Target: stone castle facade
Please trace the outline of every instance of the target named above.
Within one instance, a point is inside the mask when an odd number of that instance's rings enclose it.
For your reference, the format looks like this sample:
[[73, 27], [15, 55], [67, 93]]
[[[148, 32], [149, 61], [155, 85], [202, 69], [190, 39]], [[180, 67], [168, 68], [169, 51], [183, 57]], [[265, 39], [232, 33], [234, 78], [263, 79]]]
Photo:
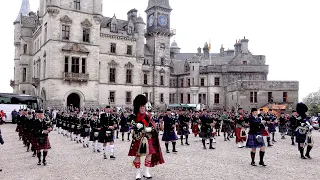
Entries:
[[15, 52], [14, 63], [14, 80], [9, 81], [15, 93], [29, 94], [38, 96], [43, 101], [43, 107], [65, 107], [71, 104], [81, 107], [96, 107], [108, 104], [115, 106], [130, 106], [134, 98], [137, 94], [145, 93], [154, 107], [164, 109], [167, 104], [203, 104], [212, 109], [232, 108], [240, 106], [246, 109], [253, 107], [262, 107], [270, 101], [293, 104], [298, 101], [298, 82], [280, 81], [267, 81], [269, 66], [265, 64], [265, 55], [253, 55], [248, 48], [248, 39], [244, 38], [236, 42], [234, 50], [225, 50], [222, 46], [219, 53], [210, 53], [210, 44], [205, 43], [204, 48], [198, 48], [197, 53], [180, 53], [180, 49], [175, 41], [170, 45], [171, 37], [175, 35], [175, 30], [171, 29], [170, 16], [172, 9], [169, 4], [169, 0], [149, 0], [146, 12], [146, 24], [142, 17], [138, 17], [136, 9], [129, 10], [127, 20], [117, 20], [116, 16], [106, 17], [102, 16], [103, 0], [40, 0], [40, 7], [37, 13], [30, 12], [29, 0], [22, 0], [22, 5], [18, 16], [14, 23], [15, 28], [14, 37]]

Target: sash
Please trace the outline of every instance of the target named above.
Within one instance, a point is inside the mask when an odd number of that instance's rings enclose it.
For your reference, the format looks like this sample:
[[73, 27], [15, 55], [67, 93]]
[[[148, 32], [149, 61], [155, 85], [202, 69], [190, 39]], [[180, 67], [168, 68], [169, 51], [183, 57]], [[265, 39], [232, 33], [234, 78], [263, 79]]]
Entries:
[[146, 114], [141, 115], [140, 112], [137, 116], [137, 123], [140, 122], [142, 122], [147, 128], [149, 124], [145, 119]]

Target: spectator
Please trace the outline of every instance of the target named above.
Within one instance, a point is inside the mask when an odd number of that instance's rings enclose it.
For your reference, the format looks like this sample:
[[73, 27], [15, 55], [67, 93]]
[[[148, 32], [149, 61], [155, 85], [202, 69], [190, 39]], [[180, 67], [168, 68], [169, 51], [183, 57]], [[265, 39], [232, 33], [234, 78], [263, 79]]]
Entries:
[[[1, 128], [0, 131], [0, 144], [2, 144], [3, 146], [4, 142], [1, 134]], [[0, 173], [2, 170], [3, 169], [0, 169]]]
[[11, 113], [12, 119], [12, 123], [16, 123], [17, 122], [18, 114], [19, 114], [16, 110], [15, 108]]

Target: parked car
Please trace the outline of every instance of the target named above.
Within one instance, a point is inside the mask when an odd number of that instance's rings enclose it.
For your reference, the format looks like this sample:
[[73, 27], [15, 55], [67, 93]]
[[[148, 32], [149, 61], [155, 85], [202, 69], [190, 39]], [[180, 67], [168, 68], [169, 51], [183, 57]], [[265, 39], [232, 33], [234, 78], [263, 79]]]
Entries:
[[320, 117], [313, 119], [312, 125], [315, 130], [318, 130], [319, 128], [319, 121]]

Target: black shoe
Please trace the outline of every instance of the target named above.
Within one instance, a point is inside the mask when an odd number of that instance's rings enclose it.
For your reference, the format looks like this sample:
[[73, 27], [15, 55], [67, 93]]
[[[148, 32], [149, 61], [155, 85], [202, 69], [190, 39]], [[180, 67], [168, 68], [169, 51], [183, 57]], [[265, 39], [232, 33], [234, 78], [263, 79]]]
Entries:
[[124, 141], [124, 139], [121, 140]]
[[272, 147], [274, 145], [268, 144], [268, 147]]
[[0, 172], [2, 172], [2, 169], [0, 169]]
[[179, 151], [174, 150], [171, 152], [176, 153]]
[[276, 140], [272, 140], [272, 142], [278, 142]]
[[293, 141], [291, 145], [295, 145], [295, 143]]
[[191, 145], [187, 142], [185, 144], [187, 145]]
[[203, 149], [208, 149], [205, 147], [203, 147]]
[[86, 147], [89, 148], [89, 145], [87, 144], [86, 143]]
[[97, 152], [100, 153], [100, 150], [98, 148]]
[[110, 158], [111, 160], [115, 160], [117, 158], [115, 156], [111, 155]]
[[43, 162], [44, 167], [45, 166], [47, 165], [47, 164], [45, 160]]
[[310, 155], [308, 154], [307, 154], [304, 156], [310, 159], [312, 159]]
[[259, 162], [259, 165], [263, 166], [267, 166], [263, 163], [265, 162]]
[[41, 165], [41, 160], [40, 162], [39, 160], [37, 165]]
[[36, 155], [37, 154], [33, 154], [32, 157], [35, 157]]
[[170, 151], [168, 150], [166, 150], [166, 153], [170, 153]]
[[215, 148], [211, 146], [211, 147], [208, 148], [210, 149], [215, 149]]
[[227, 140], [230, 141], [229, 137], [228, 136]]
[[84, 143], [83, 146], [83, 148], [86, 148], [87, 147]]
[[254, 163], [256, 162], [251, 162], [251, 166], [258, 166]]
[[181, 145], [184, 145], [182, 142]]
[[308, 159], [304, 156], [301, 156], [301, 159]]

